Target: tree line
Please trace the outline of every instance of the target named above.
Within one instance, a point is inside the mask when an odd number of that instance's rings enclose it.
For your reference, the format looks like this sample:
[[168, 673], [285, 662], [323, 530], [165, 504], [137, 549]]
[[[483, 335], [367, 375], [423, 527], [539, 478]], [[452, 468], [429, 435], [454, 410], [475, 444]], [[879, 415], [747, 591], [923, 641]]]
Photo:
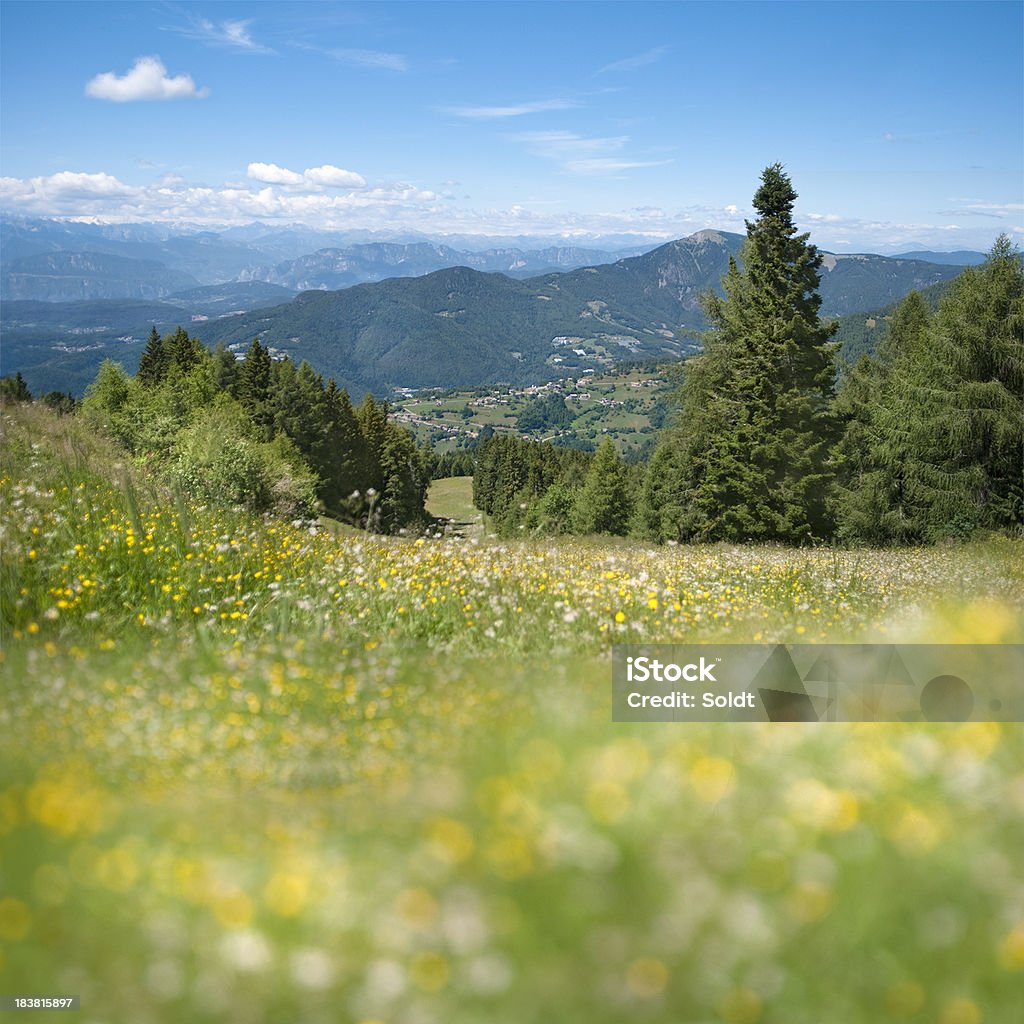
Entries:
[[424, 500], [430, 477], [430, 454], [418, 448], [410, 432], [389, 420], [389, 407], [368, 394], [357, 407], [332, 379], [326, 382], [304, 361], [297, 366], [288, 358], [276, 359], [256, 338], [241, 361], [221, 345], [211, 351], [180, 327], [162, 338], [153, 327], [134, 378], [115, 363], [106, 360], [86, 394], [81, 411], [139, 458], [165, 469], [190, 491], [210, 499], [292, 517], [308, 517], [323, 512], [342, 521], [384, 533], [422, 525], [426, 520]]
[[625, 465], [611, 440], [606, 438], [596, 453], [529, 440], [510, 434], [496, 434], [478, 444], [473, 482], [473, 504], [488, 515], [492, 524], [501, 535], [513, 536], [522, 531], [553, 534], [588, 533], [625, 534], [629, 530], [634, 505], [632, 496], [643, 481], [643, 467]]
[[757, 541], [800, 545], [828, 541], [882, 545], [929, 543], [991, 531], [1024, 530], [1024, 265], [1006, 235], [1000, 236], [982, 267], [966, 269], [951, 285], [934, 314], [916, 291], [898, 305], [883, 343], [837, 379], [836, 324], [819, 318], [821, 254], [793, 224], [794, 188], [779, 163], [764, 170], [740, 260], [731, 259], [723, 284], [724, 295], [707, 294], [701, 301], [711, 329], [703, 335], [703, 352], [685, 363], [674, 416], [662, 432], [644, 472], [631, 474], [608, 441], [591, 460], [568, 465], [554, 447], [497, 438], [479, 452], [473, 500], [505, 530], [510, 523], [553, 532], [627, 533], [661, 542]]

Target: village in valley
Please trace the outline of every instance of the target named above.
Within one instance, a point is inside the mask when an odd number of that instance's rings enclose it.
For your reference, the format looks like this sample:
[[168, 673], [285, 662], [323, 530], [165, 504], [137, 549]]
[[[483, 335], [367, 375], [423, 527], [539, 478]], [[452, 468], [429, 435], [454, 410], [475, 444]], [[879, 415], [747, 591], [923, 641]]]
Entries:
[[452, 389], [432, 388], [422, 389], [396, 388], [391, 399], [393, 418], [411, 431], [420, 443], [428, 442], [438, 453], [474, 448], [483, 432], [508, 432], [561, 445], [593, 451], [609, 435], [627, 462], [645, 457], [669, 411], [668, 399], [676, 385], [664, 371], [651, 363], [577, 369], [570, 375], [536, 385], [516, 386], [501, 384]]

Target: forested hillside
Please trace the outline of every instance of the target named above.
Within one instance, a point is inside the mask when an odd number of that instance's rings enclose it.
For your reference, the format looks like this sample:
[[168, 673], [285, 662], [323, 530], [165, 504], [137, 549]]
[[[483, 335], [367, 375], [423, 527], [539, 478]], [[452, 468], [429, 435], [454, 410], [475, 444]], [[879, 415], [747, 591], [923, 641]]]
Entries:
[[[296, 367], [289, 359], [275, 360], [255, 341], [241, 362], [221, 347], [212, 353], [181, 328], [162, 338], [154, 328], [134, 378], [113, 362], [105, 362], [88, 391], [79, 415], [119, 443], [133, 458], [157, 468], [191, 495], [226, 505], [298, 519], [315, 519], [322, 513], [365, 529], [386, 532], [425, 525], [424, 499], [429, 478], [429, 461], [406, 430], [388, 420], [388, 407], [368, 396], [354, 408], [346, 391], [315, 373], [306, 362]], [[7, 385], [7, 396], [24, 401], [31, 396]]]
[[[673, 361], [696, 349], [694, 331], [707, 327], [700, 296], [719, 287], [729, 259], [739, 254], [743, 236], [703, 230], [643, 254], [605, 264], [517, 279], [546, 261], [569, 266], [586, 257], [611, 259], [612, 253], [557, 246], [531, 253], [514, 248], [472, 253], [437, 245], [372, 243], [322, 251], [278, 267], [274, 273], [245, 273], [251, 280], [194, 288], [139, 283], [134, 294], [164, 296], [157, 305], [123, 301], [67, 305], [18, 302], [5, 292], [3, 373], [21, 371], [34, 389], [81, 392], [104, 358], [113, 358], [134, 369], [150, 325], [167, 332], [183, 321], [193, 323], [207, 345], [221, 342], [241, 352], [254, 337], [358, 391], [385, 393], [392, 387], [538, 383], [570, 372], [638, 358]], [[830, 317], [884, 306], [909, 292], [956, 276], [958, 267], [872, 256], [826, 256], [822, 264], [822, 312]], [[80, 256], [59, 252], [26, 257], [30, 265], [60, 261], [85, 268], [118, 265], [126, 274], [153, 273], [158, 265], [110, 256]], [[224, 239], [208, 239], [204, 248], [193, 239], [174, 259], [179, 264], [186, 253], [195, 255], [197, 278], [216, 253], [228, 254]], [[64, 298], [90, 295], [96, 281], [62, 276], [53, 285]], [[177, 240], [130, 242], [142, 253], [160, 246], [177, 253]], [[57, 245], [45, 232], [41, 240], [14, 235], [16, 246]], [[335, 291], [321, 289], [390, 275], [390, 279]], [[463, 257], [469, 266], [427, 271]], [[286, 286], [312, 289], [291, 300]], [[27, 284], [14, 294], [34, 294]], [[280, 244], [302, 245], [301, 236]], [[575, 358], [581, 348], [589, 358]]]
[[[613, 264], [516, 281], [499, 274], [482, 274], [467, 268], [445, 270], [414, 279], [389, 281], [321, 294], [305, 293], [283, 306], [209, 324], [204, 330], [210, 340], [237, 346], [258, 335], [264, 343], [302, 358], [356, 388], [452, 386], [501, 382], [533, 383], [558, 376], [579, 348], [608, 361], [645, 358], [674, 361], [697, 349], [695, 330], [707, 327], [700, 296], [719, 285], [730, 259], [738, 256], [743, 237], [706, 231]], [[821, 288], [823, 314], [838, 315], [885, 304], [911, 290], [956, 276], [958, 268], [871, 256], [825, 257]]]

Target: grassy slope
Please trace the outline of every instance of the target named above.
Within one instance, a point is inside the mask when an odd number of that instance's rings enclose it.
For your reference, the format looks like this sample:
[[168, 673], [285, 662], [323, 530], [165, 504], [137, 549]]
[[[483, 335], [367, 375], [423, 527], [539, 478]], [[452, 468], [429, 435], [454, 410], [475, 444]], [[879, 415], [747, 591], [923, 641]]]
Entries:
[[472, 499], [472, 477], [453, 477], [432, 481], [428, 494], [426, 505], [428, 513], [434, 517], [451, 521], [453, 527], [463, 532], [480, 530], [482, 522], [482, 513], [474, 507]]
[[[593, 540], [551, 544], [395, 540], [322, 534], [187, 505], [139, 473], [78, 424], [28, 409], [3, 417], [2, 686], [0, 701], [0, 991], [80, 993], [91, 1020], [544, 1022], [695, 1021], [874, 1024], [878, 1019], [1011, 1021], [1024, 960], [1017, 853], [1024, 843], [1018, 783], [1024, 774], [1020, 726], [621, 726], [608, 721], [608, 650], [613, 639], [1022, 641], [1024, 634], [1021, 544], [890, 553], [731, 548], [663, 549]], [[431, 498], [450, 510], [464, 508], [466, 484], [452, 481]]]

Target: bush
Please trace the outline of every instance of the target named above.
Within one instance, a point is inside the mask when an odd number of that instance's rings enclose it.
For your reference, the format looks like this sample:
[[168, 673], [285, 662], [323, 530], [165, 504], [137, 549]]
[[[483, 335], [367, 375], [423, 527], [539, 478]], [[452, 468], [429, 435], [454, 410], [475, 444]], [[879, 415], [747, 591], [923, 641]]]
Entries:
[[280, 436], [268, 443], [255, 439], [251, 422], [238, 404], [231, 399], [220, 399], [179, 434], [175, 440], [171, 471], [187, 489], [216, 502], [242, 506], [255, 512], [270, 512], [291, 518], [304, 518], [316, 513], [316, 480], [289, 440]]

